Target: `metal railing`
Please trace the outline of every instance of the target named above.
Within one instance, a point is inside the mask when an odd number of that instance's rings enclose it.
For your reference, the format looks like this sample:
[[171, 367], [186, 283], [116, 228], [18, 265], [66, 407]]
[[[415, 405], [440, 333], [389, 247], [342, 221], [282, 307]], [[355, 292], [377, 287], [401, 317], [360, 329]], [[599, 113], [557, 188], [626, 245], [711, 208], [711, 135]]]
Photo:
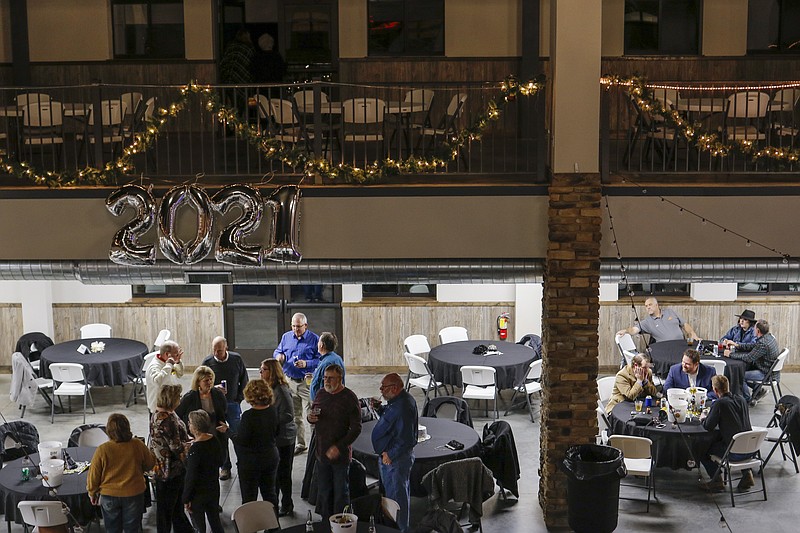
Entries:
[[[444, 162], [425, 179], [431, 182], [454, 175], [476, 175], [489, 179], [513, 176], [518, 182], [544, 181], [545, 134], [543, 125], [544, 95], [540, 93], [505, 103], [498, 121], [484, 120], [491, 100], [503, 99], [496, 83], [385, 85], [354, 85], [316, 82], [305, 84], [253, 86], [213, 86], [204, 94], [190, 94], [183, 99], [180, 86], [128, 86], [100, 84], [81, 86], [29, 88], [0, 88], [0, 157], [7, 161], [24, 162], [38, 171], [58, 173], [114, 164], [153, 124], [160, 129], [157, 137], [146, 150], [136, 150], [125, 173], [167, 183], [181, 181], [198, 174], [220, 182], [278, 176], [298, 177], [305, 173], [295, 158], [268, 158], [252, 137], [252, 132], [279, 141], [288, 152], [304, 154], [301, 161], [326, 162], [329, 169], [343, 164], [359, 168], [384, 160], [438, 159]], [[210, 111], [209, 95], [220, 110], [237, 113], [246, 134]], [[453, 139], [469, 130], [468, 141], [458, 146]], [[336, 175], [320, 181], [338, 183]]]

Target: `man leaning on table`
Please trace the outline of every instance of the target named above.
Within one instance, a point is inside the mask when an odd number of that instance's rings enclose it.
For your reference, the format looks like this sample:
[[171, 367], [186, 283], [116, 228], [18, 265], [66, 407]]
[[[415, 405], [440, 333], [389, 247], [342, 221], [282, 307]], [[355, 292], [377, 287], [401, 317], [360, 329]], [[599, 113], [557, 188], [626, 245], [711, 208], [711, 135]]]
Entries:
[[[701, 486], [707, 490], [714, 491], [724, 491], [724, 484], [718, 464], [711, 460], [712, 455], [719, 457], [723, 456], [734, 436], [738, 433], [752, 430], [747, 405], [742, 397], [730, 393], [728, 379], [724, 376], [717, 375], [712, 380], [713, 389], [718, 398], [713, 403], [707, 416], [701, 416], [703, 427], [709, 432], [719, 428], [718, 440], [713, 443], [705, 456], [700, 459], [710, 478], [708, 483], [701, 482]], [[750, 489], [754, 484], [753, 470], [745, 469], [737, 488], [740, 492]], [[730, 459], [735, 461], [749, 458], [753, 454], [730, 454]]]
[[694, 340], [701, 340], [695, 332], [692, 326], [684, 321], [676, 312], [667, 308], [661, 309], [655, 297], [648, 297], [645, 301], [645, 306], [648, 316], [628, 328], [618, 331], [616, 335], [621, 336], [627, 333], [631, 335], [642, 333], [650, 334], [651, 342], [657, 342], [671, 340], [682, 340], [687, 336]]
[[755, 313], [752, 310], [746, 309], [739, 315], [734, 315], [738, 317], [738, 323], [730, 329], [720, 340], [719, 342], [727, 345], [731, 343], [755, 343], [756, 341], [754, 324], [756, 323]]
[[146, 395], [148, 407], [151, 414], [156, 412], [156, 405], [159, 393], [162, 387], [166, 385], [180, 385], [180, 379], [184, 373], [184, 368], [181, 359], [183, 355], [183, 351], [177, 343], [173, 341], [165, 341], [160, 348], [159, 353], [153, 359], [146, 370], [145, 382], [146, 384]]
[[756, 341], [752, 343], [743, 343], [727, 342], [728, 348], [724, 351], [723, 356], [745, 361], [748, 365], [745, 374], [745, 383], [743, 389], [744, 398], [752, 407], [761, 398], [767, 394], [767, 390], [759, 385], [756, 385], [755, 390], [751, 392], [748, 382], [753, 381], [761, 381], [769, 371], [781, 352], [776, 339], [770, 332], [770, 327], [767, 321], [759, 319], [756, 323]]
[[707, 389], [707, 395], [714, 400], [717, 396], [713, 393], [712, 382], [712, 378], [716, 375], [716, 371], [714, 367], [703, 365], [700, 361], [700, 352], [693, 349], [687, 349], [683, 355], [681, 363], [671, 366], [667, 377], [663, 385], [663, 390], [666, 391], [672, 388], [678, 388], [685, 389], [691, 387], [701, 387]]
[[652, 380], [652, 373], [649, 367], [649, 363], [645, 356], [641, 354], [636, 354], [632, 359], [631, 364], [624, 367], [616, 374], [615, 381], [609, 401], [606, 407], [606, 412], [610, 413], [615, 405], [624, 401], [634, 401], [635, 399], [649, 395], [655, 397], [658, 392]]

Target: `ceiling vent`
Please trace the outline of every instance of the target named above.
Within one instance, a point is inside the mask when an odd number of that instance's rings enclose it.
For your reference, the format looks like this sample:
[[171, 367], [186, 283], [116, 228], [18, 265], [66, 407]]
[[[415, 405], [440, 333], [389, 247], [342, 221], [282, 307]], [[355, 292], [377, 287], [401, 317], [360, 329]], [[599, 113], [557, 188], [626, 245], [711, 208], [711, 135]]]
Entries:
[[185, 273], [186, 284], [232, 284], [232, 274], [229, 272], [217, 272], [201, 271], [193, 272], [189, 271]]

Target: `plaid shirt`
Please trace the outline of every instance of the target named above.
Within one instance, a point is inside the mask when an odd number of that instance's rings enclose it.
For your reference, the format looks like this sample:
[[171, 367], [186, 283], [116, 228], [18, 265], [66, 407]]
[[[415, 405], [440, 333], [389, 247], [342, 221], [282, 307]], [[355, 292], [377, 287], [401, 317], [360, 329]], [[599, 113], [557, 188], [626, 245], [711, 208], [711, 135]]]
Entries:
[[745, 361], [748, 365], [748, 369], [755, 369], [759, 370], [766, 376], [780, 353], [780, 349], [774, 336], [770, 332], [758, 338], [755, 343], [745, 344], [739, 344], [734, 352], [730, 353], [731, 358]]

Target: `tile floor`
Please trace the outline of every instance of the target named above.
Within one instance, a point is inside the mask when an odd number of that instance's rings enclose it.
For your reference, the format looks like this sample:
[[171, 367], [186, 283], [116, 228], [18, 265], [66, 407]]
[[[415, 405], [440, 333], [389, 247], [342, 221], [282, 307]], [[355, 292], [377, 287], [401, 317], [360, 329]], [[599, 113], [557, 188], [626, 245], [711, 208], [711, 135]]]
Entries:
[[[659, 499], [646, 514], [644, 503], [625, 500], [620, 501], [618, 531], [655, 532], [700, 531], [721, 528], [736, 532], [767, 531], [771, 533], [795, 531], [800, 517], [800, 479], [789, 462], [781, 460], [780, 454], [775, 454], [766, 469], [768, 498], [766, 503], [757, 496], [737, 499], [737, 508], [731, 508], [728, 493], [711, 495], [698, 490], [696, 472], [658, 469], [656, 480]], [[484, 532], [522, 533], [546, 531], [538, 501], [539, 423], [531, 424], [526, 410], [511, 412], [505, 419], [512, 425], [521, 463], [520, 498], [501, 501], [496, 494], [484, 504]], [[130, 418], [136, 435], [147, 435], [147, 411], [142, 401], [125, 409], [128, 389], [95, 388], [93, 392], [97, 413], [87, 415], [87, 422], [105, 423], [110, 412], [121, 412]], [[51, 424], [44, 403], [39, 399], [37, 405], [26, 412], [25, 419], [36, 424], [42, 440], [67, 440], [72, 429], [82, 423], [80, 408], [71, 414], [57, 415], [55, 424]], [[223, 523], [226, 530], [234, 531], [230, 514], [241, 502], [235, 470], [232, 480], [222, 482]], [[293, 477], [296, 494], [294, 518], [282, 519], [283, 526], [304, 522], [309, 505], [298, 497], [305, 461], [304, 454], [295, 463]], [[348, 385], [360, 396], [376, 395], [380, 376], [349, 374]], [[750, 412], [753, 423], [764, 425], [771, 415], [768, 397]], [[800, 374], [785, 374], [782, 386], [785, 394], [800, 394]], [[0, 409], [8, 420], [18, 419], [20, 413], [4, 393]], [[412, 501], [412, 523], [426, 512], [427, 501], [415, 497]], [[155, 531], [155, 510], [151, 507], [145, 515], [144, 531]], [[480, 410], [474, 409], [475, 428], [480, 431], [487, 421]], [[0, 391], [8, 390], [11, 376], [3, 374], [0, 378]], [[13, 524], [10, 532], [22, 532], [23, 527]], [[416, 388], [414, 394], [421, 407], [422, 395]], [[506, 390], [506, 400], [511, 395]], [[94, 531], [103, 530], [95, 526]]]

